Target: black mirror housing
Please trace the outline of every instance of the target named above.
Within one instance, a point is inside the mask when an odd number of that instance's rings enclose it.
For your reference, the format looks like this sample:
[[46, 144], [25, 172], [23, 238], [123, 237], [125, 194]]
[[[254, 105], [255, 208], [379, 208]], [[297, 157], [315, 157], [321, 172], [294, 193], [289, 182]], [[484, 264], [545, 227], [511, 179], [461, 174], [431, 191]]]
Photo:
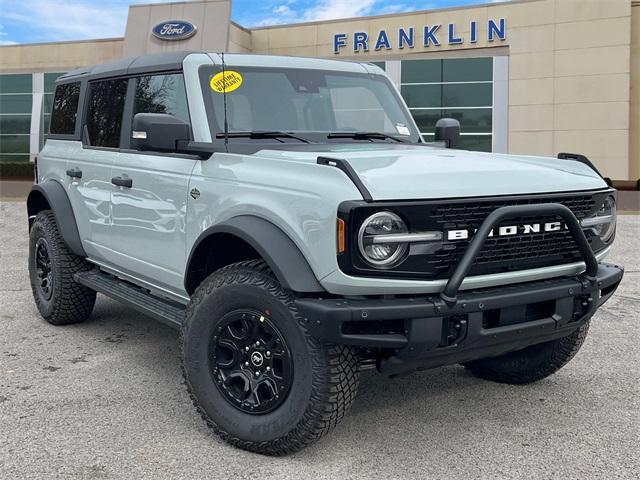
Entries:
[[460, 124], [457, 119], [449, 118], [440, 118], [435, 125], [435, 142], [445, 142], [446, 148], [452, 148], [457, 145], [460, 137]]
[[190, 126], [185, 122], [169, 114], [155, 113], [139, 113], [134, 116], [132, 127], [132, 137], [131, 142], [132, 148], [143, 151], [176, 152], [179, 141], [189, 141], [190, 137]]

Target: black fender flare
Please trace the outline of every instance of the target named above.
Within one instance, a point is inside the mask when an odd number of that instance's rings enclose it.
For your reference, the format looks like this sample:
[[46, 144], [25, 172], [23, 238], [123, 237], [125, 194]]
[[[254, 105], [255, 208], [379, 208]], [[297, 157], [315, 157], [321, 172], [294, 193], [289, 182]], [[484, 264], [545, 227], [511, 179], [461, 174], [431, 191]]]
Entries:
[[[187, 265], [187, 271], [189, 271], [193, 256], [201, 242], [211, 235], [222, 233], [234, 235], [253, 247], [267, 264], [283, 287], [293, 291], [302, 293], [321, 292], [325, 291], [318, 281], [306, 259], [297, 246], [281, 229], [272, 223], [260, 217], [249, 215], [241, 215], [210, 227], [203, 231], [194, 244], [189, 255]], [[189, 280], [185, 274], [185, 288]]]
[[44, 199], [52, 211], [64, 242], [71, 252], [78, 256], [87, 257], [86, 253], [83, 248], [72, 207], [69, 199], [64, 187], [58, 182], [54, 180], [48, 180], [42, 183], [33, 185], [27, 199], [27, 207], [30, 227], [34, 217], [39, 212], [47, 208], [46, 206], [42, 204], [41, 197], [44, 197]]

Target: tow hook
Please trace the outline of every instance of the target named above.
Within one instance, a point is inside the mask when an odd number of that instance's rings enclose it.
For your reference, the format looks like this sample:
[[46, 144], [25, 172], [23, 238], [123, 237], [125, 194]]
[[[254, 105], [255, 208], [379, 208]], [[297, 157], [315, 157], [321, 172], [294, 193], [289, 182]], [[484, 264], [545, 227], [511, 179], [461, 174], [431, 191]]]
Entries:
[[442, 321], [443, 322], [442, 329], [442, 339], [439, 346], [444, 347], [453, 346], [458, 344], [466, 337], [468, 328], [468, 321], [466, 315], [453, 315], [455, 316], [444, 317]]
[[579, 301], [580, 308], [573, 312], [573, 321], [578, 320], [583, 317], [584, 317], [587, 312], [591, 311], [594, 302], [591, 294], [586, 296], [581, 296], [576, 299]]

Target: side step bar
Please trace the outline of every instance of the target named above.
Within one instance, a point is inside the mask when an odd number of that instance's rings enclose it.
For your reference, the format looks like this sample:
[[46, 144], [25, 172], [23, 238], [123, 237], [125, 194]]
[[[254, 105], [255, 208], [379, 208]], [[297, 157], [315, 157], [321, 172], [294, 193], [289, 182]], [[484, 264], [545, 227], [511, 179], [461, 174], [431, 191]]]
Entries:
[[126, 304], [140, 312], [178, 330], [184, 321], [186, 310], [184, 305], [157, 297], [151, 294], [146, 290], [124, 281], [120, 280], [113, 276], [102, 272], [97, 269], [74, 274], [75, 281], [102, 294]]

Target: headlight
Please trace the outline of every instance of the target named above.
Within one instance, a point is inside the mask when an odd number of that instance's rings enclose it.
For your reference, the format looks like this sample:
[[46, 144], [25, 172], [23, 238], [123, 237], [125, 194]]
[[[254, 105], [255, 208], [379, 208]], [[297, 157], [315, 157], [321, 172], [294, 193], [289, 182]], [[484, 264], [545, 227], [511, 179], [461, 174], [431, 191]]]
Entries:
[[408, 234], [408, 230], [406, 225], [400, 217], [393, 213], [389, 212], [379, 212], [370, 216], [365, 220], [360, 228], [358, 235], [358, 244], [360, 252], [366, 262], [376, 267], [383, 268], [389, 268], [395, 265], [404, 255], [408, 248], [408, 243], [400, 240], [403, 240], [396, 235]]
[[615, 231], [616, 225], [616, 208], [614, 196], [608, 196], [602, 204], [597, 212], [594, 216], [583, 219], [581, 223], [584, 229], [589, 229], [599, 236], [603, 242], [607, 242], [611, 240]]

